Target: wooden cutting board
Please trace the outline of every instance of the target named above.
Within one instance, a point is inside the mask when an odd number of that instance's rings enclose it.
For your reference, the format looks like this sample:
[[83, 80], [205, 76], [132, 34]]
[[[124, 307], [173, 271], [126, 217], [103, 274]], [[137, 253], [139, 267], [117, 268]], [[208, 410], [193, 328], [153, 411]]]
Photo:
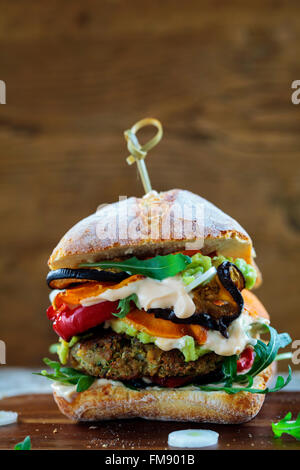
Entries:
[[242, 425], [205, 425], [194, 423], [184, 423], [149, 421], [139, 419], [93, 423], [76, 424], [69, 420], [60, 413], [50, 395], [29, 395], [7, 398], [0, 401], [0, 409], [19, 412], [19, 423], [11, 425], [0, 427], [0, 449], [12, 449], [16, 443], [22, 441], [26, 435], [30, 435], [33, 449], [43, 450], [48, 449], [103, 449], [123, 449], [130, 450], [147, 449], [152, 450], [169, 449], [167, 443], [168, 434], [175, 430], [194, 428], [207, 428], [217, 431], [220, 435], [218, 445], [209, 449], [248, 449], [252, 450], [265, 449], [300, 450], [300, 442], [286, 435], [281, 439], [272, 438], [271, 422], [279, 420], [290, 410], [295, 418], [300, 409], [300, 392], [280, 392], [268, 395], [262, 410], [258, 416], [250, 422]]

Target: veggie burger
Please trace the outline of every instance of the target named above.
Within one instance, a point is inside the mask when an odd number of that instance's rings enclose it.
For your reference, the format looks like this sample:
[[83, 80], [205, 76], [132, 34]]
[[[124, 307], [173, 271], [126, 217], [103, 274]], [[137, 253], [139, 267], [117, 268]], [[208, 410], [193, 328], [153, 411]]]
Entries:
[[[261, 275], [254, 261], [255, 254], [250, 237], [237, 222], [206, 200], [188, 191], [175, 189], [167, 192], [157, 193], [153, 191], [142, 198], [131, 198], [104, 206], [69, 230], [54, 250], [49, 260], [50, 271], [47, 277], [51, 304], [46, 313], [58, 337], [58, 343], [51, 346], [50, 351], [58, 354], [59, 361], [44, 359], [49, 369], [40, 373], [52, 381], [54, 397], [62, 413], [76, 420], [86, 421], [136, 417], [153, 419], [221, 423], [242, 423], [254, 417], [261, 408], [266, 393], [282, 389], [292, 377], [290, 369], [286, 380], [279, 376], [271, 389], [269, 383], [279, 347], [284, 348], [291, 340], [287, 333], [278, 334], [270, 325], [269, 316], [263, 305], [251, 291], [261, 283]], [[201, 216], [194, 210], [195, 206], [202, 207]], [[195, 226], [200, 226], [201, 230], [195, 235]], [[170, 227], [167, 232], [162, 230], [164, 226]]]

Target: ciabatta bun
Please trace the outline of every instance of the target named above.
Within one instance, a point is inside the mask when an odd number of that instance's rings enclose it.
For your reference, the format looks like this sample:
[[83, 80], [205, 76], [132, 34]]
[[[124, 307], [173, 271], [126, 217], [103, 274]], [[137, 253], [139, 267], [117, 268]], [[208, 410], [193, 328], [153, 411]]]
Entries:
[[[256, 416], [260, 410], [264, 401], [265, 395], [246, 392], [230, 395], [224, 392], [205, 392], [197, 390], [149, 388], [138, 391], [129, 389], [118, 382], [105, 381], [100, 385], [96, 382], [90, 389], [80, 393], [75, 393], [70, 402], [54, 391], [54, 398], [61, 412], [68, 417], [77, 421], [95, 421], [116, 419], [141, 418], [155, 420], [186, 421], [225, 424], [235, 424], [247, 422]], [[273, 364], [254, 379], [253, 387], [259, 389], [265, 389], [275, 369]]]
[[[201, 248], [204, 254], [216, 251], [228, 256], [244, 258], [247, 262], [255, 265], [253, 260], [254, 252], [251, 239], [245, 230], [232, 218], [203, 198], [185, 190], [174, 189], [169, 191], [160, 193], [152, 192], [142, 198], [133, 197], [103, 207], [71, 228], [60, 241], [49, 259], [49, 267], [53, 270], [61, 268], [76, 268], [82, 262], [91, 262], [125, 256], [153, 256], [157, 254], [165, 254], [186, 248], [186, 244], [195, 242], [199, 239], [195, 226], [203, 227], [202, 237], [204, 242]], [[116, 235], [112, 236], [110, 228], [116, 224], [116, 213], [122, 214], [121, 220], [117, 220], [118, 226]], [[99, 236], [99, 224], [106, 226], [110, 232], [104, 237]], [[166, 237], [162, 232], [161, 227], [165, 224], [170, 224], [170, 232]], [[204, 212], [195, 212], [195, 207], [202, 207]], [[128, 225], [134, 228], [134, 232], [128, 233]], [[184, 231], [177, 229], [184, 225]], [[153, 240], [153, 233], [157, 234]]]

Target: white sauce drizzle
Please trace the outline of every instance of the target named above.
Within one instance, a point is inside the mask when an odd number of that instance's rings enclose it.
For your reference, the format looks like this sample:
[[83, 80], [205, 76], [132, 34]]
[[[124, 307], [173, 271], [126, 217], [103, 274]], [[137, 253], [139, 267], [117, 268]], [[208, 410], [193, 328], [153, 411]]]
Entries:
[[136, 294], [141, 308], [145, 310], [152, 308], [173, 308], [175, 315], [179, 318], [187, 318], [193, 315], [195, 311], [195, 305], [192, 299], [192, 295], [186, 292], [185, 287], [180, 276], [173, 276], [160, 281], [149, 278], [142, 279], [131, 283], [118, 289], [108, 289], [97, 296], [86, 298], [81, 300], [81, 305], [86, 306], [94, 305], [102, 300], [114, 301], [126, 298], [128, 295]]
[[[56, 394], [58, 396], [64, 398], [68, 403], [72, 402], [78, 392], [76, 392], [77, 385], [69, 385], [56, 381], [51, 384], [52, 389]], [[101, 378], [103, 379], [98, 379], [94, 381], [94, 382], [89, 389], [89, 390], [98, 388], [102, 386], [103, 385], [111, 384], [113, 386], [124, 386], [121, 381], [117, 381]]]
[[62, 398], [66, 400], [67, 402], [71, 403], [73, 400], [76, 394], [76, 389], [77, 385], [69, 385], [61, 383], [61, 382], [56, 381], [51, 384], [51, 387], [53, 391], [57, 396]]
[[65, 289], [59, 290], [61, 289], [54, 289], [50, 292], [49, 297], [49, 299], [52, 305], [52, 303], [53, 303], [56, 296], [60, 293], [66, 292], [65, 291]]
[[[195, 305], [192, 298], [192, 293], [187, 293], [183, 282], [180, 276], [174, 276], [160, 281], [149, 278], [145, 278], [122, 287], [118, 289], [108, 289], [97, 296], [81, 299], [81, 305], [88, 306], [96, 304], [105, 301], [114, 301], [123, 299], [130, 295], [135, 294], [137, 295], [140, 308], [147, 310], [151, 308], [172, 308], [178, 318], [189, 318], [195, 311]], [[219, 331], [207, 330], [207, 340], [202, 346], [206, 349], [214, 352], [219, 355], [228, 356], [241, 353], [247, 345], [256, 345], [256, 340], [250, 337], [248, 333], [251, 323], [258, 321], [261, 322], [269, 322], [261, 318], [253, 318], [244, 311], [237, 319], [232, 322], [228, 329], [229, 338], [224, 338]], [[186, 337], [171, 339], [156, 337], [154, 344], [164, 351], [168, 351], [172, 349], [181, 349], [185, 346]], [[56, 295], [62, 290], [53, 290], [50, 295], [52, 303]], [[106, 326], [109, 326], [109, 322], [106, 322]]]
[[[201, 345], [206, 350], [214, 352], [219, 355], [226, 356], [230, 356], [235, 354], [239, 354], [244, 350], [247, 345], [255, 345], [257, 340], [250, 336], [249, 331], [251, 324], [256, 322], [263, 323], [269, 323], [268, 320], [260, 318], [253, 318], [244, 311], [237, 319], [232, 322], [228, 329], [229, 338], [225, 338], [220, 332], [212, 330], [207, 330], [207, 339], [205, 343]], [[154, 344], [164, 351], [169, 351], [172, 349], [182, 349], [185, 345], [187, 337], [183, 336], [184, 337], [172, 339], [160, 337], [155, 337], [155, 341]], [[114, 323], [116, 320], [104, 322], [107, 329], [110, 325], [114, 330]]]
[[154, 344], [162, 350], [165, 351], [169, 351], [173, 349], [181, 349], [185, 346], [186, 340], [186, 336], [182, 336], [184, 337], [172, 339], [159, 337], [156, 337], [155, 342]]
[[207, 339], [205, 343], [205, 348], [210, 350], [221, 356], [230, 356], [235, 354], [239, 354], [244, 350], [247, 345], [256, 345], [257, 340], [251, 337], [249, 333], [250, 326], [252, 323], [259, 322], [263, 323], [268, 321], [261, 318], [254, 318], [246, 313], [244, 311], [237, 319], [232, 322], [228, 329], [228, 338], [223, 337], [220, 332], [212, 330], [208, 330], [207, 335]]

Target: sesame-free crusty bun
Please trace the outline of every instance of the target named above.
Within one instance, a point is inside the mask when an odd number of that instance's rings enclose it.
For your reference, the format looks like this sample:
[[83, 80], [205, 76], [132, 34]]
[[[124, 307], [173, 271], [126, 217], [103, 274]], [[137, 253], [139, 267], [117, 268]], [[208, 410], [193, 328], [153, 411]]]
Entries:
[[[142, 198], [132, 197], [100, 208], [93, 214], [78, 223], [68, 231], [55, 248], [48, 262], [50, 269], [69, 268], [76, 268], [81, 263], [92, 262], [126, 256], [154, 256], [158, 254], [165, 254], [185, 249], [194, 249], [189, 244], [200, 240], [199, 248], [205, 254], [216, 251], [226, 256], [239, 257], [244, 258], [249, 264], [254, 264], [253, 258], [254, 252], [251, 239], [245, 230], [232, 218], [202, 197], [185, 190], [174, 189], [166, 192], [157, 193], [153, 191]], [[202, 247], [201, 239], [204, 243]]]
[[[65, 398], [59, 392], [59, 387], [54, 387], [54, 398], [61, 412], [68, 417], [76, 421], [96, 421], [117, 419], [142, 418], [156, 420], [183, 421], [224, 424], [237, 424], [246, 422], [255, 417], [260, 410], [264, 401], [265, 395], [242, 392], [232, 395], [222, 392], [205, 392], [189, 388], [174, 389], [150, 388], [137, 391], [127, 388], [119, 382], [108, 381], [104, 379], [94, 383], [88, 390], [80, 393], [75, 393], [70, 397]], [[265, 389], [272, 375], [272, 365], [254, 379], [253, 387], [259, 389]]]

